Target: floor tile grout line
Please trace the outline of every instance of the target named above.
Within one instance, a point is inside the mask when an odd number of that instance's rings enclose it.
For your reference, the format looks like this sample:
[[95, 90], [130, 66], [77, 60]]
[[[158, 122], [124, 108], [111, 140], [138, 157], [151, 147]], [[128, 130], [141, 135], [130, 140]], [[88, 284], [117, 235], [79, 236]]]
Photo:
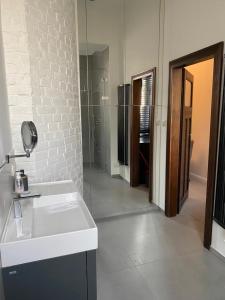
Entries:
[[148, 210], [142, 211], [130, 212], [118, 214], [104, 217], [99, 218], [95, 218], [95, 222], [97, 223], [101, 223], [113, 221], [119, 219], [123, 219], [131, 217], [135, 217], [136, 216], [149, 214], [153, 212], [160, 212], [160, 209], [157, 207], [153, 207], [151, 208], [146, 209]]

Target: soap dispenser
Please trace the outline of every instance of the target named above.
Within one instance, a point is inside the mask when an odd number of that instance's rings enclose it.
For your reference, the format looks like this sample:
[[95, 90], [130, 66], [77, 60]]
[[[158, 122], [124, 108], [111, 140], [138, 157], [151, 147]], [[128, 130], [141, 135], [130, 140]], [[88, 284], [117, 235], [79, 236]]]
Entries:
[[24, 172], [24, 170], [18, 170], [17, 172], [16, 170], [15, 177], [15, 193], [20, 194], [25, 194], [29, 192], [28, 187], [28, 177]]
[[24, 172], [24, 170], [20, 170], [21, 177], [23, 182], [23, 187], [24, 189], [23, 193], [28, 193], [29, 189], [28, 184], [28, 177]]
[[20, 171], [16, 171], [15, 174], [15, 193], [20, 194], [22, 194], [24, 191], [24, 187], [22, 178], [21, 173]]

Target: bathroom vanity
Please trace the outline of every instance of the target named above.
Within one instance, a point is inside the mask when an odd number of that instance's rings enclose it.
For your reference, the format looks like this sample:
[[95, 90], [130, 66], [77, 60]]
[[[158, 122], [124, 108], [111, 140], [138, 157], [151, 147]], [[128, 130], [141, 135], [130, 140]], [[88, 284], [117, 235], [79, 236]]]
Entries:
[[22, 218], [14, 218], [13, 205], [11, 208], [2, 238], [0, 246], [3, 283], [5, 296], [5, 300], [47, 300], [51, 299], [58, 300], [97, 300], [96, 283], [96, 251], [98, 244], [98, 235], [97, 228], [82, 198], [79, 193], [74, 192], [74, 187], [71, 181], [34, 185], [31, 189], [33, 193], [41, 193], [42, 196], [38, 198], [28, 198], [20, 201], [22, 210]]

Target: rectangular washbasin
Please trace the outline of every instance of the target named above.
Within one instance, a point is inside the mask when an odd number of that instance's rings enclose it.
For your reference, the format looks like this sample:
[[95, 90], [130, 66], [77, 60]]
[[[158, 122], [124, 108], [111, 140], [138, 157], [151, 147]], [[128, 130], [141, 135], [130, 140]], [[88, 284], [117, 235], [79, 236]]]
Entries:
[[14, 219], [13, 209], [11, 209], [9, 216], [0, 245], [1, 255], [2, 267], [7, 267], [25, 263], [57, 257], [97, 249], [98, 241], [98, 235], [97, 228], [87, 207], [79, 193], [72, 193], [43, 196], [39, 198], [27, 199], [21, 200], [22, 211], [23, 215], [22, 219]]
[[81, 203], [76, 198], [80, 194], [75, 194], [54, 195], [48, 196], [44, 196], [39, 198], [35, 198], [33, 202], [33, 237], [40, 237], [42, 236], [60, 234], [73, 231], [78, 231], [85, 230], [89, 229], [92, 225], [87, 215], [82, 207]]

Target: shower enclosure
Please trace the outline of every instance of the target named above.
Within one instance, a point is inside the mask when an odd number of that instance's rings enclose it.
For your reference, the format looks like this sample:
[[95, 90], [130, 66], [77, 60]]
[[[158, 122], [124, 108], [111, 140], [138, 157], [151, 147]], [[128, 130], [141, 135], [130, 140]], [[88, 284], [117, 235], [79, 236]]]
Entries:
[[[130, 177], [131, 159], [130, 138], [131, 134], [132, 110], [134, 106], [132, 102], [132, 76], [128, 75], [126, 64], [126, 48], [124, 44], [125, 18], [125, 0], [116, 0], [112, 1], [104, 0], [93, 1], [87, 0], [78, 0], [78, 8], [80, 75], [80, 86], [82, 131], [84, 186], [84, 198], [95, 219], [114, 217], [125, 214], [144, 212], [155, 208], [154, 204], [149, 203], [148, 186], [145, 182], [136, 187], [131, 187]], [[141, 110], [148, 119], [151, 109], [151, 103], [142, 103]], [[141, 132], [146, 135], [147, 125], [148, 120], [144, 119], [145, 125], [141, 120], [140, 125], [143, 130]], [[148, 91], [152, 88], [146, 80], [143, 92]], [[142, 128], [144, 124], [146, 128]]]

